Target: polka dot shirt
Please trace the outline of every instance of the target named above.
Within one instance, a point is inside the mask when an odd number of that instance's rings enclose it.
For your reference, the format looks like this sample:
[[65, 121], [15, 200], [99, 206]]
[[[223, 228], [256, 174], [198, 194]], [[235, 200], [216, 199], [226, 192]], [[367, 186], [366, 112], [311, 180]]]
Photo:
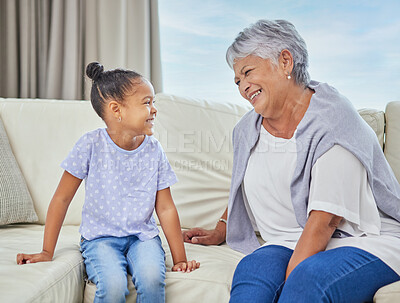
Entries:
[[153, 216], [157, 191], [167, 188], [177, 182], [177, 178], [171, 167], [159, 142], [153, 137], [146, 136], [143, 142], [137, 149], [130, 151], [122, 149], [115, 144], [109, 136], [106, 130], [102, 128], [89, 132], [79, 139], [66, 159], [62, 162], [61, 167], [74, 176], [85, 181], [85, 200], [82, 212], [82, 220], [80, 228], [81, 235], [88, 240], [106, 236], [122, 237], [131, 235], [135, 235], [142, 241], [155, 237], [159, 232]]

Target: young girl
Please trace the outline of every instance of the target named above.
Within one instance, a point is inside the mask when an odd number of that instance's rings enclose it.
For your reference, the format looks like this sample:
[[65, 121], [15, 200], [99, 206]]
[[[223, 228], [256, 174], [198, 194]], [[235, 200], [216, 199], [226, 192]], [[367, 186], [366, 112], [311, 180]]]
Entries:
[[137, 302], [164, 302], [165, 292], [165, 257], [156, 223], [153, 217], [153, 210], [155, 209], [171, 251], [174, 265], [172, 271], [190, 272], [200, 266], [196, 261], [187, 261], [177, 212], [170, 193], [170, 188], [177, 180], [159, 142], [152, 136], [154, 123], [157, 111], [154, 105], [154, 90], [149, 81], [134, 71], [118, 69], [103, 72], [103, 66], [94, 61], [87, 66], [86, 75], [93, 80], [91, 92], [91, 100], [94, 110], [104, 121], [107, 128], [89, 132], [80, 138], [68, 156], [61, 165], [65, 170], [49, 206], [45, 227], [42, 253], [35, 254], [17, 254], [17, 264], [33, 263], [52, 260], [58, 236], [69, 205], [82, 180], [85, 179], [85, 201], [82, 212], [81, 235], [81, 250], [89, 280], [96, 284], [97, 288], [94, 302], [125, 302], [125, 297], [129, 292], [127, 286], [127, 273], [131, 274], [137, 293]]

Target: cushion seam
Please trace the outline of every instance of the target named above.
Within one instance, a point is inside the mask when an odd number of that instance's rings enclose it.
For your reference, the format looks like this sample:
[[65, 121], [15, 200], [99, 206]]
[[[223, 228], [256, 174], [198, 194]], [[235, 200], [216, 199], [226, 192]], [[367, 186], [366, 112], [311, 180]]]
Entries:
[[195, 278], [193, 279], [192, 277], [191, 279], [185, 278], [174, 278], [168, 277], [167, 276], [166, 281], [169, 280], [186, 280], [184, 281], [190, 280], [195, 281], [206, 282], [215, 284], [230, 285], [228, 282], [220, 281], [212, 281], [203, 279]]

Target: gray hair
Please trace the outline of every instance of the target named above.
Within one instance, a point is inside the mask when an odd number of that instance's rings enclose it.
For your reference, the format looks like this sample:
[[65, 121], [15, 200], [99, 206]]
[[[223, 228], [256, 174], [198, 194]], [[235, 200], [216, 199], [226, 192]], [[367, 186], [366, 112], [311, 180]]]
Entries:
[[259, 20], [238, 34], [235, 40], [227, 50], [226, 55], [226, 59], [228, 64], [232, 69], [236, 59], [243, 58], [249, 55], [253, 55], [258, 56], [264, 59], [270, 59], [273, 64], [277, 66], [281, 51], [285, 49], [289, 50], [293, 57], [293, 69], [291, 74], [297, 84], [307, 86], [311, 80], [307, 70], [308, 66], [308, 54], [305, 42], [291, 23], [285, 20], [277, 20], [273, 21], [267, 20]]

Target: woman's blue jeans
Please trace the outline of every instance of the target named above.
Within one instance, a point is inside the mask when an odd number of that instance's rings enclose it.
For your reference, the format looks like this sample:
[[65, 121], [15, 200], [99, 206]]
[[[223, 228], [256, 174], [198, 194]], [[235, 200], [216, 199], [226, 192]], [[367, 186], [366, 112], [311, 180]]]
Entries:
[[125, 302], [125, 296], [129, 294], [127, 283], [127, 273], [131, 274], [133, 282], [137, 291], [137, 302], [165, 302], [165, 253], [162, 247], [159, 236], [147, 241], [141, 241], [135, 236], [128, 237], [105, 237], [92, 240], [81, 239], [81, 250], [89, 280], [96, 284], [97, 288], [94, 302]]
[[243, 258], [237, 267], [233, 278], [230, 303], [242, 302], [262, 303], [271, 302], [294, 302], [298, 303], [305, 302], [332, 302], [336, 303], [343, 302], [372, 302], [374, 294], [380, 287], [399, 280], [400, 278], [394, 271], [377, 257], [363, 250], [352, 247], [342, 247], [318, 253], [301, 262], [291, 273], [286, 282], [284, 280], [287, 266], [294, 250], [275, 245], [269, 245], [261, 248]]

